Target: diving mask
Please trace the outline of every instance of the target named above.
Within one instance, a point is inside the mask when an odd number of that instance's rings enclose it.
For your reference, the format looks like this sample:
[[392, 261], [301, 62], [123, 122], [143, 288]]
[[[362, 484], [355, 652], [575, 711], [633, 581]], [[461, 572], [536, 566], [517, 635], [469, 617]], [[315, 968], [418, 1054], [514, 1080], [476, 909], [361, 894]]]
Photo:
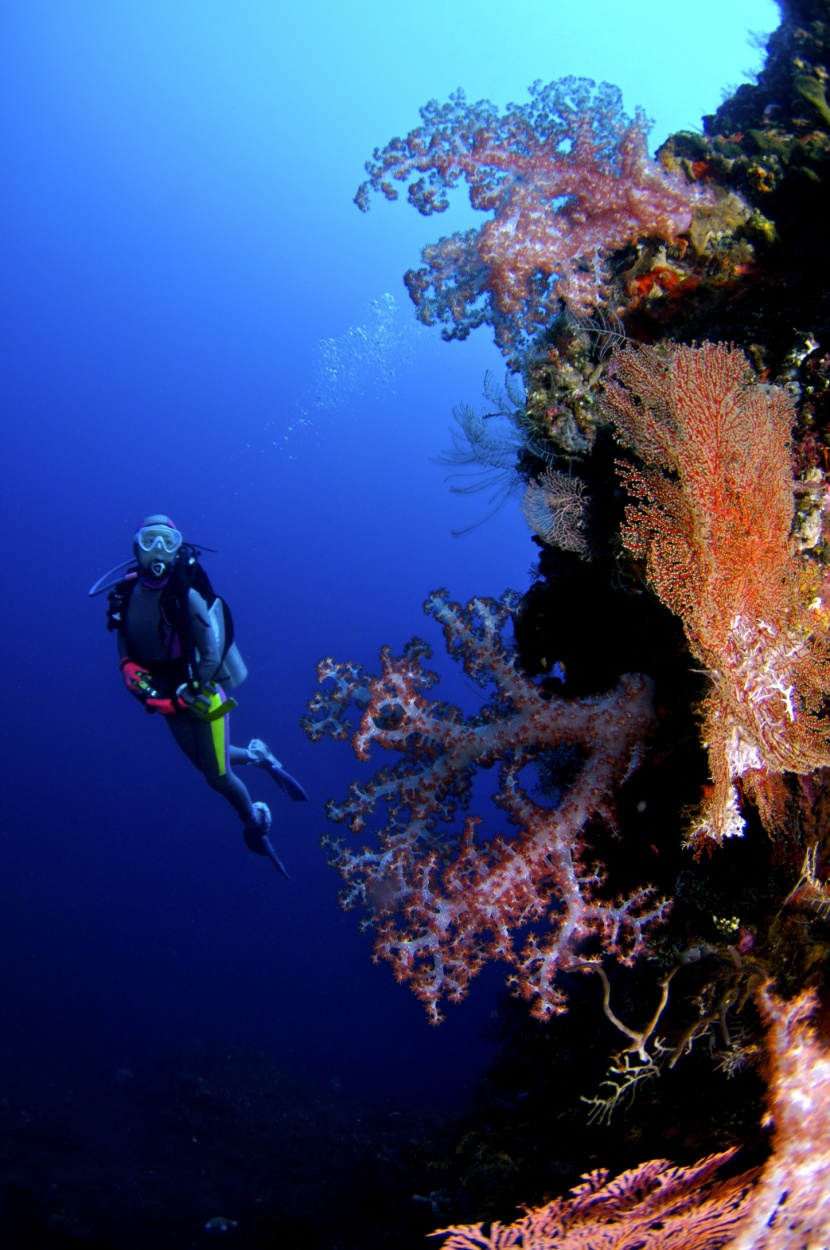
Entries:
[[181, 532], [171, 526], [163, 524], [153, 524], [140, 527], [135, 536], [135, 540], [139, 554], [143, 553], [162, 559], [175, 556], [181, 546], [183, 540]]
[[133, 550], [142, 572], [142, 580], [147, 577], [151, 586], [163, 584], [176, 561], [183, 542], [182, 535], [170, 518], [162, 514], [154, 514], [145, 518], [135, 533]]

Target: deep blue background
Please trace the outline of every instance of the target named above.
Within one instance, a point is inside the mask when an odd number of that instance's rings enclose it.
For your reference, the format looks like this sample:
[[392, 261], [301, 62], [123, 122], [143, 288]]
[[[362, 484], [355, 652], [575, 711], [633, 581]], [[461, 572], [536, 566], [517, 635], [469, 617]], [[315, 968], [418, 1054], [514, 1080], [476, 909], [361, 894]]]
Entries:
[[[285, 3], [166, 0], [6, 0], [0, 11], [0, 111], [2, 172], [0, 326], [3, 787], [0, 832], [0, 1048], [64, 1057], [109, 1076], [119, 1068], [201, 1042], [236, 1041], [348, 1090], [446, 1102], [487, 1059], [477, 1032], [490, 1013], [499, 975], [486, 976], [440, 1030], [430, 1029], [413, 996], [369, 960], [369, 942], [336, 904], [337, 881], [319, 847], [325, 799], [342, 795], [356, 769], [345, 745], [309, 745], [298, 727], [322, 655], [373, 662], [383, 641], [397, 648], [416, 631], [440, 641], [419, 610], [427, 590], [445, 584], [456, 598], [525, 588], [535, 549], [515, 505], [459, 540], [450, 533], [487, 512], [485, 500], [451, 496], [430, 458], [447, 446], [452, 405], [479, 400], [484, 371], [504, 372], [484, 330], [464, 345], [447, 345], [416, 324], [400, 280], [422, 243], [466, 224], [471, 215], [460, 198], [450, 219], [424, 221], [405, 206], [377, 203], [365, 218], [350, 203], [371, 149], [416, 124], [418, 105], [463, 85], [472, 99], [523, 100], [528, 83], [572, 73], [619, 83], [630, 111], [640, 103], [654, 119], [653, 146], [674, 129], [694, 127], [760, 57], [746, 42], [746, 28], [772, 30], [778, 15], [769, 0], [698, 3], [679, 25], [659, 3], [445, 0], [311, 0], [291, 12]], [[101, 601], [85, 596], [97, 575], [127, 556], [138, 518], [158, 510], [170, 513], [189, 538], [219, 549], [205, 560], [214, 583], [232, 605], [250, 674], [233, 721], [235, 742], [262, 735], [313, 795], [307, 808], [285, 803], [263, 774], [246, 773], [255, 797], [270, 800], [291, 886], [243, 848], [236, 819], [176, 751], [161, 721], [144, 716], [122, 690]]]

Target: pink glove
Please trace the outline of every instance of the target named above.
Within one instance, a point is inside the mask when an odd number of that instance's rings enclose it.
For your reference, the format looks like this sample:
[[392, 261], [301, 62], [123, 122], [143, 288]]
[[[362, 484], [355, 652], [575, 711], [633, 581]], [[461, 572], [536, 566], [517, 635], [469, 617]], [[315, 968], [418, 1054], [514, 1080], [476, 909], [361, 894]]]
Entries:
[[143, 703], [147, 704], [150, 698], [158, 695], [153, 686], [152, 675], [145, 669], [127, 657], [120, 661], [120, 668], [126, 689]]
[[163, 715], [171, 715], [181, 710], [175, 698], [148, 697], [145, 705], [149, 711], [157, 712]]
[[180, 712], [191, 711], [193, 707], [192, 702], [182, 696], [182, 691], [186, 688], [181, 686], [172, 697], [162, 698], [154, 691], [146, 701], [146, 705], [149, 710], [157, 712], [163, 715], [172, 715]]

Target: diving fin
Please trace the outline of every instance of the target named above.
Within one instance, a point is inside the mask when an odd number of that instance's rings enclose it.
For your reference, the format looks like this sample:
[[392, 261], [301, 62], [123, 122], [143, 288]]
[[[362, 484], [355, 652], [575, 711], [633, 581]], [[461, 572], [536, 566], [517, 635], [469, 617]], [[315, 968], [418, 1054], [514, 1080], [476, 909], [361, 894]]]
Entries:
[[249, 756], [255, 765], [268, 771], [282, 791], [293, 801], [302, 802], [309, 801], [309, 797], [303, 786], [285, 770], [280, 762], [261, 739], [252, 739], [248, 747]]
[[309, 797], [303, 786], [275, 761], [268, 770], [277, 784], [290, 799], [297, 802], [309, 801]]
[[286, 880], [292, 880], [280, 858], [274, 848], [268, 835], [262, 835], [261, 844], [265, 852], [277, 869]]
[[253, 804], [253, 812], [251, 818], [243, 827], [243, 840], [250, 851], [263, 857], [267, 856], [278, 870], [287, 880], [292, 880], [276, 851], [270, 838], [271, 820], [270, 811], [266, 803], [258, 801]]

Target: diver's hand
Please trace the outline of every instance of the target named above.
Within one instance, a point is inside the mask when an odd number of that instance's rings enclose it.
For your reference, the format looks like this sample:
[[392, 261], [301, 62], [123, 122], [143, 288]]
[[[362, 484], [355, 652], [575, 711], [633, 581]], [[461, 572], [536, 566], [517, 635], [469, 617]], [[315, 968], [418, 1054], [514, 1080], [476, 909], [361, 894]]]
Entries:
[[145, 700], [145, 705], [148, 711], [158, 713], [166, 716], [181, 713], [189, 713], [197, 716], [204, 715], [209, 711], [216, 686], [212, 684], [198, 689], [188, 683], [183, 683], [172, 697], [161, 697], [154, 689]]
[[150, 699], [159, 697], [154, 687], [151, 673], [135, 662], [126, 657], [120, 661], [120, 668], [126, 689], [141, 702], [146, 705]]
[[170, 715], [174, 714], [180, 710], [173, 698], [163, 697], [159, 696], [154, 692], [155, 696], [148, 697], [145, 703], [146, 709], [150, 712], [159, 713], [163, 715]]
[[162, 697], [155, 691], [146, 700], [145, 705], [148, 711], [168, 716], [193, 711], [195, 700], [191, 702], [186, 696], [186, 687], [180, 687], [172, 697]]
[[189, 712], [198, 716], [207, 714], [210, 710], [213, 698], [216, 693], [217, 688], [215, 683], [210, 683], [203, 686], [190, 683], [184, 683], [176, 689], [174, 700], [180, 710]]

